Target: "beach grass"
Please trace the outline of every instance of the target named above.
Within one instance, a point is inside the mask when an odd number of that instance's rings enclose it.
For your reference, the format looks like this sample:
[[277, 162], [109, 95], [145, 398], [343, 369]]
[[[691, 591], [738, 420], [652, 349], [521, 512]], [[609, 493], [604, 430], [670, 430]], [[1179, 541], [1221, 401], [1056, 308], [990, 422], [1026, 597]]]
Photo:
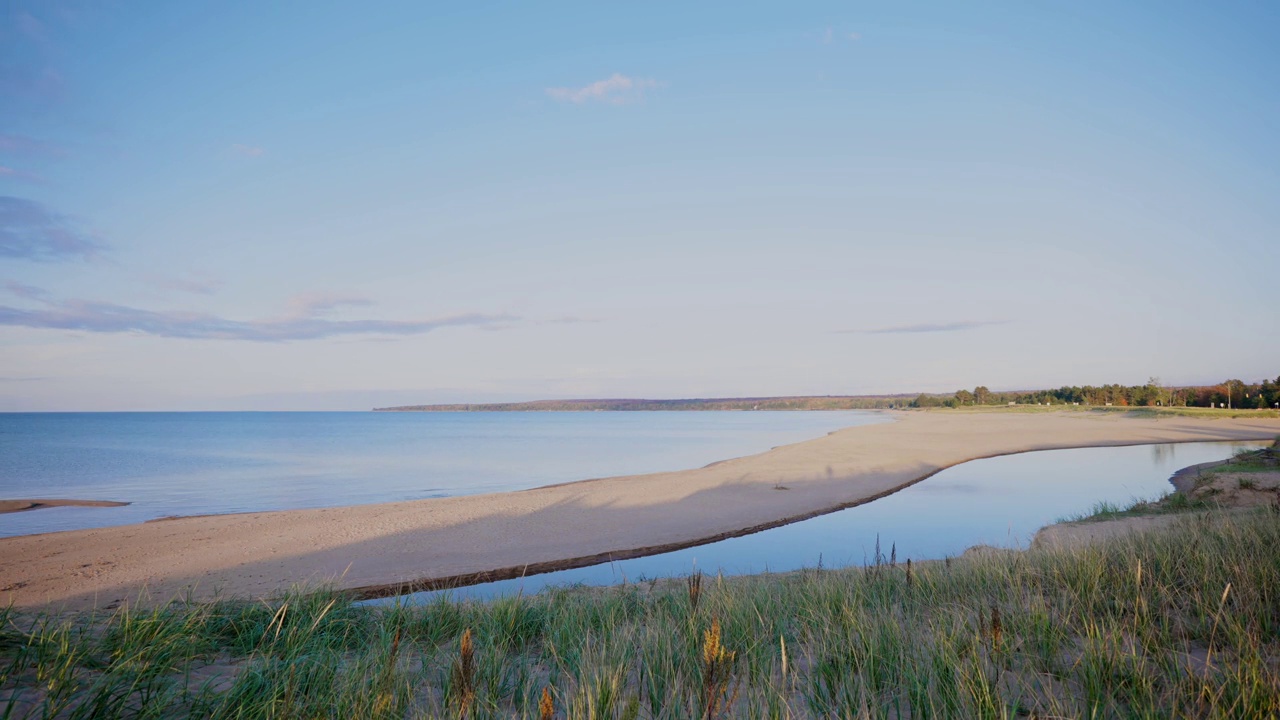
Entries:
[[1064, 523], [1089, 522], [1111, 520], [1129, 517], [1140, 517], [1202, 511], [1214, 509], [1215, 505], [1209, 501], [1193, 497], [1176, 489], [1152, 499], [1134, 499], [1129, 503], [1124, 505], [1103, 501], [1095, 503], [1090, 509], [1081, 513], [1058, 518], [1056, 522]]
[[946, 561], [728, 578], [709, 576], [599, 588], [563, 588], [487, 602], [457, 602], [441, 596], [425, 604], [358, 605], [336, 591], [299, 589], [274, 602], [172, 603], [84, 615], [0, 612], [0, 718], [206, 717], [211, 718], [323, 717], [576, 718], [839, 717], [897, 718], [1130, 717], [1265, 718], [1280, 712], [1280, 515], [1268, 507], [1249, 511], [1192, 513], [1164, 531], [1078, 548], [983, 554]]
[[1280, 410], [1267, 408], [1256, 409], [1161, 406], [1075, 405], [1060, 403], [1041, 405], [1020, 403], [1016, 405], [967, 405], [953, 408], [943, 407], [926, 408], [918, 411], [952, 413], [1004, 413], [1027, 414], [1070, 412], [1121, 414], [1127, 417], [1143, 419], [1158, 419], [1164, 417], [1187, 417], [1205, 419], [1253, 419], [1280, 418]]

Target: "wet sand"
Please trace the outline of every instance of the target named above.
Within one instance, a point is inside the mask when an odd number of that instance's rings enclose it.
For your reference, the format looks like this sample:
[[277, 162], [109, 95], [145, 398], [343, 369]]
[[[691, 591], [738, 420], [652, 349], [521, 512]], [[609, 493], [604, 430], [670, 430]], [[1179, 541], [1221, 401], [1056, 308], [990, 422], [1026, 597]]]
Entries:
[[1133, 417], [1118, 413], [917, 412], [897, 414], [897, 422], [845, 429], [821, 438], [692, 470], [591, 480], [517, 492], [335, 508], [179, 518], [163, 522], [0, 539], [0, 604], [78, 609], [113, 606], [145, 595], [152, 602], [178, 597], [270, 596], [297, 584], [329, 582], [365, 597], [578, 566], [680, 548], [792, 522], [873, 500], [966, 460], [1035, 450], [1173, 442], [1274, 439], [1280, 432], [1280, 419], [1207, 419], [1184, 417]]
[[114, 507], [127, 506], [129, 502], [71, 499], [9, 499], [0, 501], [0, 514], [29, 511], [53, 507]]

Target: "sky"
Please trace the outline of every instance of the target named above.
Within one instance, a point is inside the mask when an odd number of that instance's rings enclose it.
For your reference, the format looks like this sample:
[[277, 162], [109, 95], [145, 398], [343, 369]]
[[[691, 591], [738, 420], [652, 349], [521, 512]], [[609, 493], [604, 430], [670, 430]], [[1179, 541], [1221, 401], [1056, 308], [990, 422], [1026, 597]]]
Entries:
[[948, 392], [961, 388], [1026, 389], [1074, 384], [1249, 381], [1280, 375], [1280, 4], [1263, 2], [877, 3], [195, 3], [8, 0], [0, 14], [0, 411], [362, 409], [382, 405], [598, 397], [700, 397]]

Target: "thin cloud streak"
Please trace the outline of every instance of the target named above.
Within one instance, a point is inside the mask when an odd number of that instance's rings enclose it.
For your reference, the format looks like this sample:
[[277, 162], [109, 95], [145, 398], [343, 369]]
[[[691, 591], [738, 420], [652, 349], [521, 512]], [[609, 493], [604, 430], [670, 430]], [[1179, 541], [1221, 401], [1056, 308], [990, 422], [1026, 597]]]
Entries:
[[231, 149], [242, 156], [255, 158], [263, 156], [266, 152], [264, 148], [257, 146], [253, 146], [237, 143], [232, 145]]
[[206, 295], [212, 295], [222, 288], [226, 284], [224, 280], [201, 273], [189, 273], [184, 275], [172, 276], [166, 276], [153, 274], [145, 276], [147, 282], [160, 289]]
[[38, 184], [43, 184], [44, 178], [34, 173], [29, 172], [6, 166], [0, 164], [0, 178], [6, 177]]
[[861, 33], [857, 32], [837, 32], [833, 26], [827, 26], [821, 34], [821, 40], [822, 44], [831, 44], [838, 39], [840, 40], [859, 41], [862, 37]]
[[626, 104], [642, 100], [646, 90], [662, 86], [657, 80], [642, 78], [633, 78], [619, 73], [615, 73], [608, 78], [578, 88], [564, 87], [547, 88], [546, 94], [553, 99], [578, 104], [593, 101], [616, 105]]
[[862, 330], [851, 330], [839, 331], [843, 334], [907, 334], [930, 333], [963, 331], [1004, 324], [1010, 322], [1006, 320], [998, 320], [996, 321], [962, 321], [947, 323], [931, 323], [904, 325]]
[[0, 325], [43, 329], [74, 330], [99, 333], [136, 333], [168, 338], [236, 340], [259, 342], [275, 342], [319, 339], [338, 336], [373, 334], [406, 336], [426, 333], [440, 328], [470, 326], [484, 328], [517, 320], [518, 316], [471, 313], [430, 319], [403, 321], [375, 320], [338, 320], [321, 316], [339, 306], [369, 304], [364, 300], [327, 298], [319, 301], [301, 300], [289, 315], [280, 318], [240, 321], [198, 312], [155, 311], [104, 302], [73, 300], [58, 303], [41, 300], [46, 307], [36, 309], [0, 306]]
[[0, 196], [0, 259], [4, 258], [49, 261], [71, 259], [89, 259], [97, 256], [105, 249], [104, 245], [91, 235], [80, 230], [72, 220], [35, 202], [11, 196]]
[[0, 133], [0, 154], [28, 157], [63, 157], [67, 152], [59, 146], [23, 135]]
[[289, 302], [290, 316], [305, 317], [325, 314], [333, 310], [343, 307], [361, 307], [374, 305], [373, 301], [365, 297], [330, 293], [308, 293], [292, 297]]
[[604, 322], [603, 318], [576, 316], [578, 315], [564, 315], [539, 321], [539, 324], [595, 324]]
[[6, 280], [3, 284], [5, 289], [11, 294], [21, 298], [44, 302], [48, 296], [48, 292], [41, 288], [10, 280]]
[[52, 67], [43, 67], [38, 69], [26, 65], [22, 66], [0, 66], [0, 97], [8, 96], [12, 99], [47, 104], [57, 103], [63, 100], [66, 94], [66, 84], [62, 74]]

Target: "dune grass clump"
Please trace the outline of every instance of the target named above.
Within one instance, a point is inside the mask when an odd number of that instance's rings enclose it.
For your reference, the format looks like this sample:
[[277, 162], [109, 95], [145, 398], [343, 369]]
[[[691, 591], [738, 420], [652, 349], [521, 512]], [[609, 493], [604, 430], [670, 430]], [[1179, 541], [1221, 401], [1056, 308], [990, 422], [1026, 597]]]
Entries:
[[599, 588], [565, 588], [484, 603], [437, 598], [420, 605], [360, 605], [333, 591], [296, 591], [274, 602], [188, 602], [86, 615], [0, 611], [0, 718], [274, 717], [429, 718], [987, 718], [1052, 717], [1271, 718], [1280, 712], [1280, 516], [1264, 506], [1247, 512], [1203, 512], [1179, 518], [1164, 531], [1071, 549], [1046, 549], [927, 562], [732, 578], [710, 576]]

